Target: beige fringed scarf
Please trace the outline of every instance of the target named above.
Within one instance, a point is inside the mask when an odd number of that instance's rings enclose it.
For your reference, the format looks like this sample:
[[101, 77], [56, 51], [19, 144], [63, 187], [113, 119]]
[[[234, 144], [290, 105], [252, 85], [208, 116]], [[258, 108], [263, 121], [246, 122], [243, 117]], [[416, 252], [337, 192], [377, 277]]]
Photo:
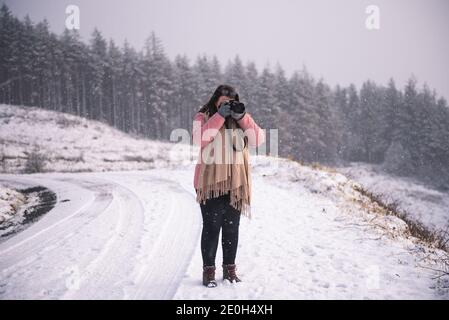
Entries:
[[[235, 120], [227, 117], [226, 121], [212, 141], [202, 151], [200, 162], [201, 164], [198, 183], [196, 201], [200, 203], [205, 203], [207, 199], [217, 197], [230, 191], [230, 204], [244, 215], [251, 218], [251, 175], [249, 163], [248, 140], [247, 136], [242, 136], [244, 130], [233, 130], [240, 128]], [[225, 123], [233, 131], [225, 132], [226, 127]], [[205, 122], [209, 117], [208, 112], [205, 112]]]

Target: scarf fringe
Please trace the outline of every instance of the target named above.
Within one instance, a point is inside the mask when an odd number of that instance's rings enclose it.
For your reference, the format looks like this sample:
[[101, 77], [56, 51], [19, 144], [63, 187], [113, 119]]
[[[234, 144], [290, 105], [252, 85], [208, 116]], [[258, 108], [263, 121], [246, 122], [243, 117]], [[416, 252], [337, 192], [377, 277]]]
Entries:
[[251, 206], [249, 205], [250, 199], [249, 200], [250, 195], [247, 195], [248, 197], [247, 201], [243, 201], [246, 199], [239, 199], [238, 194], [242, 194], [244, 186], [245, 185], [242, 185], [237, 188], [233, 189], [230, 193], [231, 197], [230, 202], [231, 206], [232, 206], [238, 210], [242, 214], [247, 217], [251, 219]]
[[196, 189], [197, 196], [196, 198], [196, 202], [205, 204], [207, 199], [212, 198], [218, 197], [227, 193], [228, 191], [230, 194], [230, 205], [236, 209], [242, 214], [250, 219], [252, 218], [251, 208], [250, 203], [250, 195], [248, 195], [248, 200], [244, 201], [246, 199], [239, 199], [238, 195], [243, 192], [244, 184], [236, 188], [231, 190], [230, 187], [231, 180], [227, 179], [219, 182], [215, 184], [211, 184], [204, 186], [206, 187]]

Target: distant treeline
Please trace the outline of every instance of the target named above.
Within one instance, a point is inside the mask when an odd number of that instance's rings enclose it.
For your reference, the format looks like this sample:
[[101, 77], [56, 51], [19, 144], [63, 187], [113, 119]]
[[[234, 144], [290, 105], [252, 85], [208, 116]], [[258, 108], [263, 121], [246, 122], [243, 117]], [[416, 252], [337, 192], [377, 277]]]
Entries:
[[22, 21], [13, 16], [7, 6], [3, 5], [0, 10], [0, 103], [33, 106], [69, 113], [105, 122], [123, 131], [154, 139], [168, 140], [171, 131], [176, 128], [184, 128], [191, 131], [193, 117], [201, 105], [205, 104], [219, 84], [226, 83], [236, 87], [243, 102], [247, 104], [248, 110], [262, 127], [279, 129], [279, 155], [307, 162], [318, 162], [331, 165], [354, 161], [382, 164], [385, 169], [396, 174], [418, 177], [441, 188], [449, 188], [449, 108], [446, 100], [425, 85], [419, 88], [413, 76], [401, 91], [391, 79], [387, 87], [366, 80], [359, 90], [354, 86], [332, 88], [321, 79], [317, 80], [304, 69], [287, 78], [280, 64], [272, 70], [267, 66], [260, 73], [252, 61], [245, 65], [237, 55], [223, 70], [216, 57], [198, 56], [192, 66], [186, 55], [177, 55], [173, 62], [166, 56], [161, 42], [153, 32], [148, 38], [142, 51], [137, 51], [126, 42], [119, 48], [112, 40], [106, 41], [98, 30], [94, 31], [88, 44], [82, 42], [77, 32], [67, 30], [60, 36], [50, 32], [47, 20], [34, 24], [27, 16]]

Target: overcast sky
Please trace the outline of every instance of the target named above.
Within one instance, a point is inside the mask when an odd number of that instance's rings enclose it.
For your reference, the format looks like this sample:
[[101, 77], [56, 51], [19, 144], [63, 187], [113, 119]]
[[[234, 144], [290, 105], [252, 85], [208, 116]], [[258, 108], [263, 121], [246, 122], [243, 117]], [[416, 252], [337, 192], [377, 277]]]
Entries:
[[[372, 79], [381, 84], [386, 84], [389, 78], [393, 77], [401, 88], [412, 73], [421, 85], [426, 82], [440, 94], [449, 99], [449, 0], [443, 0], [339, 0], [182, 0], [4, 0], [13, 13], [21, 18], [28, 14], [34, 22], [47, 18], [53, 31], [60, 34], [65, 26], [65, 7], [71, 3], [80, 7], [80, 32], [84, 40], [88, 39], [95, 25], [108, 38], [112, 38], [121, 45], [125, 38], [137, 49], [142, 48], [146, 37], [154, 30], [163, 42], [166, 53], [173, 59], [176, 54], [187, 54], [192, 63], [198, 54], [216, 55], [224, 67], [229, 59], [233, 59], [237, 53], [244, 62], [254, 61], [260, 70], [269, 64], [273, 71], [276, 63], [280, 64], [289, 76], [293, 70], [300, 70], [304, 64], [315, 77], [323, 77], [330, 85], [355, 83], [358, 88], [365, 79]], [[368, 5], [377, 5], [380, 10], [380, 30], [368, 30], [365, 25], [368, 14], [364, 11]]]

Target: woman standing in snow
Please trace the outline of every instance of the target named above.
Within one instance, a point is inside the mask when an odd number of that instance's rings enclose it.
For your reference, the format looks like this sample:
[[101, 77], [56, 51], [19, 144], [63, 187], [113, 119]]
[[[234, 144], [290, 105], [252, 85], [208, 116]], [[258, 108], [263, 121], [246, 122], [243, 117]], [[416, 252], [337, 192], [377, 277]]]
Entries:
[[195, 168], [194, 184], [203, 219], [203, 226], [201, 238], [201, 249], [203, 261], [203, 285], [214, 288], [217, 284], [215, 278], [215, 260], [219, 237], [220, 229], [222, 229], [223, 272], [223, 280], [227, 280], [232, 283], [242, 281], [237, 275], [235, 261], [237, 251], [240, 214], [250, 217], [251, 187], [251, 175], [249, 161], [248, 145], [255, 147], [265, 142], [265, 134], [255, 122], [249, 113], [245, 111], [244, 104], [239, 102], [239, 96], [233, 87], [226, 85], [219, 85], [208, 102], [194, 116], [193, 135], [193, 142], [200, 146], [200, 155]]

